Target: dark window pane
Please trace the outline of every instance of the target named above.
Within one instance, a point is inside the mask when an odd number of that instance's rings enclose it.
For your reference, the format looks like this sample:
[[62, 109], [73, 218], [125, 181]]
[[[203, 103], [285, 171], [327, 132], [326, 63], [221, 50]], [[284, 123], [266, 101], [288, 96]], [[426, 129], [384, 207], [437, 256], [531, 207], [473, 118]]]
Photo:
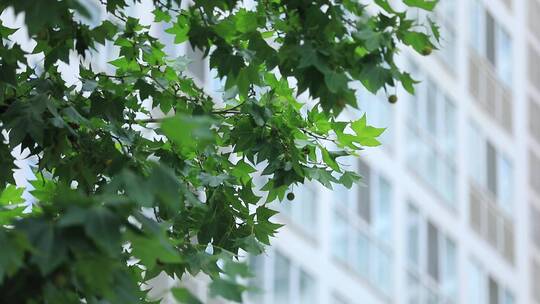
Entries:
[[495, 149], [491, 143], [487, 142], [486, 156], [487, 166], [487, 183], [488, 190], [490, 190], [496, 197], [497, 195], [497, 158]]
[[489, 61], [490, 61], [494, 66], [496, 61], [495, 40], [495, 21], [492, 15], [488, 12], [486, 12], [486, 55]]
[[538, 250], [539, 249], [540, 251], [540, 211], [534, 205], [531, 205], [530, 208], [531, 233], [532, 239]]
[[532, 286], [534, 299], [539, 302], [540, 302], [540, 288], [537, 287], [540, 286], [540, 265], [537, 261], [532, 261], [533, 266], [532, 277]]
[[437, 88], [434, 82], [428, 79], [427, 86], [427, 101], [426, 99], [427, 107], [426, 113], [427, 125], [427, 130], [432, 134], [436, 136], [438, 131], [437, 128]]
[[430, 222], [428, 222], [428, 245], [427, 247], [428, 251], [427, 255], [428, 261], [427, 265], [428, 269], [427, 268], [428, 273], [435, 281], [439, 282], [439, 249], [438, 232], [436, 227]]
[[498, 287], [497, 283], [493, 278], [489, 277], [489, 304], [499, 304], [499, 294]]
[[371, 208], [370, 204], [371, 200], [370, 191], [371, 184], [370, 183], [370, 173], [369, 168], [365, 162], [359, 161], [359, 173], [362, 177], [362, 182], [364, 185], [359, 185], [359, 195], [358, 208], [359, 216], [363, 219], [369, 224], [371, 221]]
[[[529, 152], [529, 161], [530, 163], [529, 168], [530, 168], [529, 172], [529, 176], [530, 186], [535, 190], [537, 194], [540, 194], [540, 158], [536, 153], [531, 150]], [[536, 119], [540, 123], [539, 119], [534, 118], [535, 121]]]

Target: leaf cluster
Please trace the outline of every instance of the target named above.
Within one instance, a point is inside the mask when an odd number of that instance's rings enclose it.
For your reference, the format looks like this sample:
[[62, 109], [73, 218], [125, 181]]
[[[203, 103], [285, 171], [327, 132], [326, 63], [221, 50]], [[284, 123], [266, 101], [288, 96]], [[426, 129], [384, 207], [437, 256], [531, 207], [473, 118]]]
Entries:
[[[30, 52], [11, 39], [16, 30], [0, 23], [0, 295], [8, 303], [149, 303], [147, 282], [161, 273], [178, 278], [203, 272], [211, 278], [210, 294], [240, 302], [245, 289], [240, 280], [250, 275], [240, 256], [245, 253], [260, 254], [280, 227], [272, 218], [278, 213], [267, 204], [282, 199], [293, 186], [312, 179], [329, 188], [338, 183], [350, 188], [361, 176], [340, 162], [340, 158], [358, 155], [358, 150], [379, 145], [378, 137], [385, 130], [368, 126], [366, 117], [351, 121], [339, 119], [344, 107], [357, 107], [355, 81], [373, 93], [400, 84], [412, 94], [415, 81], [393, 61], [403, 43], [422, 53], [435, 48], [438, 35], [431, 37], [403, 12], [397, 11], [385, 0], [376, 0], [369, 7], [352, 0], [329, 1], [325, 0], [307, 1], [262, 0], [249, 9], [236, 0], [195, 0], [187, 7], [178, 0], [152, 0], [154, 23], [162, 23], [175, 44], [187, 45], [201, 51], [224, 84], [223, 97], [211, 94], [187, 71], [191, 58], [168, 55], [162, 38], [151, 35], [151, 26], [130, 15], [126, 0], [101, 0], [99, 9], [106, 13], [102, 18], [92, 15], [85, 0], [0, 0], [0, 13], [12, 8], [16, 14], [24, 13], [24, 22], [34, 46]], [[30, 192], [14, 186], [13, 174], [16, 148], [36, 161]], [[111, 69], [102, 72], [94, 64], [100, 45], [113, 44], [119, 55], [109, 62]], [[79, 62], [76, 85], [68, 85], [58, 65], [69, 62], [74, 54]], [[171, 289], [179, 302], [200, 303], [186, 288]], [[431, 11], [436, 1], [407, 0], [406, 5]], [[99, 23], [90, 26], [86, 19], [99, 18]], [[304, 92], [311, 101], [299, 98]]]

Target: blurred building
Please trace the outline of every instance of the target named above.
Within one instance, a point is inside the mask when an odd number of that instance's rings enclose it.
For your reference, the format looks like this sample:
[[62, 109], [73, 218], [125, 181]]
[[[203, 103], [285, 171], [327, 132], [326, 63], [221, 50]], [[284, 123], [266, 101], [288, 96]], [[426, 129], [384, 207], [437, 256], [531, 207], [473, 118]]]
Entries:
[[281, 203], [281, 221], [287, 224], [266, 255], [250, 260], [258, 276], [251, 282], [265, 292], [249, 294], [250, 303], [370, 304], [387, 303], [455, 303], [488, 304], [540, 303], [540, 0], [441, 0], [436, 16], [443, 33], [443, 50], [426, 58], [404, 51], [403, 62], [421, 82], [414, 97], [398, 90], [399, 102], [394, 105], [388, 103], [385, 96], [358, 96], [363, 109], [374, 126], [389, 127], [383, 138], [384, 146], [363, 152], [361, 162], [352, 163], [364, 177], [365, 186], [357, 186], [350, 191], [337, 187], [332, 192], [314, 184], [295, 190], [296, 201]]

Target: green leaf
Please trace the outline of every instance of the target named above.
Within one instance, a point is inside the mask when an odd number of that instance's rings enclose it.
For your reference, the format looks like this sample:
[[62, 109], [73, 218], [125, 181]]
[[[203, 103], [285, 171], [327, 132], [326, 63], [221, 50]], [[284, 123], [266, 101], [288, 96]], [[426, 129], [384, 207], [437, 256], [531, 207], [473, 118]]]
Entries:
[[254, 194], [252, 187], [253, 189], [253, 187], [251, 179], [246, 183], [244, 185], [239, 192], [240, 196], [240, 197], [245, 203], [254, 205], [258, 203], [260, 201], [261, 197]]
[[157, 200], [175, 212], [179, 212], [183, 210], [184, 206], [184, 202], [181, 198], [181, 183], [173, 170], [162, 165], [156, 164], [153, 167], [147, 184], [141, 188], [145, 190], [152, 189]]
[[55, 228], [52, 223], [48, 222], [42, 218], [29, 218], [19, 221], [15, 225], [17, 231], [22, 231], [27, 237], [34, 251], [34, 252], [30, 257], [30, 261], [37, 266], [41, 274], [45, 276], [51, 273], [67, 259], [67, 250], [65, 240], [58, 232]]
[[346, 90], [348, 85], [348, 79], [343, 73], [329, 72], [325, 74], [325, 82], [328, 87], [329, 90], [333, 93], [337, 93], [341, 91]]
[[231, 172], [231, 174], [239, 179], [242, 184], [247, 184], [251, 179], [250, 173], [256, 172], [256, 169], [254, 168], [243, 160], [239, 160], [236, 164]]
[[150, 270], [154, 268], [158, 262], [177, 264], [182, 262], [183, 260], [179, 253], [164, 235], [152, 235], [148, 236], [142, 235], [138, 235], [130, 233], [128, 239], [131, 244], [133, 256], [141, 260], [142, 265], [144, 265]]
[[204, 116], [190, 116], [183, 114], [177, 114], [175, 117], [164, 119], [161, 125], [161, 128], [164, 134], [173, 142], [178, 145], [183, 154], [192, 156], [194, 151], [198, 148], [202, 149], [213, 141], [214, 137], [210, 129], [212, 125], [213, 121], [211, 118]]
[[253, 235], [249, 235], [249, 236], [242, 238], [236, 240], [236, 244], [241, 248], [247, 252], [256, 255], [262, 254], [263, 253], [265, 248], [263, 244], [257, 240], [255, 236]]
[[4, 121], [7, 129], [11, 129], [9, 136], [12, 144], [16, 145], [20, 143], [28, 136], [36, 142], [41, 143], [43, 140], [45, 128], [45, 121], [43, 120], [43, 116], [48, 106], [46, 106], [48, 97], [42, 93], [31, 97], [28, 99], [14, 102], [9, 108], [4, 117]]
[[174, 35], [175, 38], [174, 41], [175, 44], [179, 44], [185, 42], [188, 38], [188, 34], [190, 29], [189, 22], [186, 16], [182, 15], [178, 15], [177, 20], [171, 27], [165, 30], [165, 32]]
[[356, 173], [352, 171], [345, 171], [342, 175], [339, 180], [339, 182], [347, 188], [350, 189], [354, 183], [358, 182], [361, 178], [361, 176]]
[[232, 259], [235, 258], [226, 254], [225, 253], [225, 258], [222, 259], [224, 264], [223, 269], [229, 278], [235, 279], [236, 278], [238, 279], [252, 277], [252, 274], [248, 264], [243, 262], [238, 262]]
[[327, 149], [320, 147], [320, 148], [322, 155], [323, 161], [331, 168], [337, 172], [341, 172], [341, 170], [339, 166], [335, 160], [335, 158], [330, 155]]
[[257, 21], [257, 15], [255, 12], [247, 11], [248, 10], [241, 8], [236, 14], [234, 18], [235, 20], [235, 24], [236, 30], [237, 30], [242, 33], [246, 33], [251, 32], [256, 30], [258, 26]]
[[136, 71], [140, 70], [139, 66], [135, 60], [129, 60], [125, 57], [121, 57], [119, 58], [109, 62], [112, 65], [118, 68], [119, 71], [124, 72], [129, 72]]
[[432, 32], [433, 36], [437, 42], [440, 42], [440, 38], [441, 36], [440, 32], [440, 28], [432, 19], [428, 17], [428, 21]]
[[364, 114], [361, 119], [355, 121], [351, 124], [351, 128], [356, 134], [356, 139], [361, 145], [365, 146], [372, 147], [380, 145], [380, 142], [376, 138], [382, 134], [385, 130], [385, 128], [377, 128], [367, 125], [367, 118], [365, 114]]
[[[83, 299], [90, 303], [138, 303], [152, 298], [142, 286], [162, 272], [180, 278], [201, 272], [208, 277], [211, 294], [235, 301], [241, 300], [249, 269], [235, 257], [243, 251], [260, 255], [282, 226], [272, 219], [278, 212], [268, 207], [270, 202], [282, 201], [292, 188], [313, 180], [331, 189], [337, 183], [350, 188], [360, 177], [340, 164], [339, 157], [355, 155], [366, 146], [376, 146], [383, 129], [368, 126], [366, 117], [350, 122], [337, 119], [346, 106], [358, 111], [355, 94], [365, 89], [351, 84], [359, 81], [370, 92], [394, 91], [399, 83], [412, 94], [416, 83], [411, 75], [396, 66], [397, 56], [405, 43], [426, 56], [440, 40], [440, 28], [428, 18], [412, 18], [406, 10], [431, 9], [435, 1], [407, 0], [399, 9], [391, 0], [355, 1], [333, 1], [328, 9], [321, 9], [329, 1], [254, 1], [249, 8], [234, 0], [197, 0], [185, 6], [179, 0], [148, 1], [146, 19], [135, 18], [126, 0], [89, 1], [9, 0], [2, 2], [0, 13], [19, 15], [35, 46], [31, 51], [10, 40], [15, 30], [0, 24], [0, 135], [0, 289], [5, 303], [76, 303]], [[32, 160], [33, 179], [31, 194], [38, 201], [24, 214], [26, 193], [14, 186], [15, 160], [12, 153], [20, 150]], [[66, 79], [61, 62], [69, 63], [71, 56], [86, 62], [78, 70], [79, 83]], [[171, 290], [178, 302], [201, 303], [182, 287]], [[110, 44], [119, 50], [104, 67], [97, 57]], [[261, 174], [266, 182], [261, 190], [255, 181]], [[37, 67], [32, 57], [44, 59]], [[28, 293], [28, 282], [38, 287]], [[158, 35], [166, 29], [169, 40]]]
[[24, 210], [25, 210], [25, 206], [21, 206], [13, 207], [15, 206], [12, 206], [8, 207], [0, 207], [0, 225], [7, 225], [12, 224], [15, 220], [19, 219], [25, 215]]
[[1, 192], [0, 193], [0, 206], [4, 205], [17, 204], [22, 203], [25, 201], [22, 197], [22, 196], [24, 192], [24, 188], [19, 188], [13, 185], [9, 184], [8, 184], [6, 188]]
[[375, 31], [368, 27], [364, 27], [354, 34], [364, 42], [365, 48], [368, 52], [372, 52], [380, 48], [383, 41], [383, 34], [379, 32]]
[[234, 21], [229, 18], [227, 18], [214, 25], [213, 28], [217, 35], [221, 37], [226, 41], [228, 42], [232, 42], [236, 34], [236, 26], [234, 22]]
[[338, 180], [333, 176], [331, 171], [328, 171], [324, 169], [314, 167], [312, 168], [306, 168], [307, 174], [310, 179], [312, 179], [316, 180], [320, 183], [327, 188], [331, 190], [333, 189], [332, 184], [333, 183], [338, 182]]
[[173, 288], [172, 287], [171, 292], [176, 300], [177, 300], [181, 303], [188, 304], [202, 304], [202, 302], [195, 297], [188, 289], [184, 288], [176, 287], [178, 288]]
[[242, 302], [242, 292], [246, 290], [246, 287], [242, 285], [232, 281], [220, 278], [215, 278], [210, 284], [209, 288], [211, 296], [215, 297], [220, 296], [228, 300], [239, 302]]
[[28, 249], [30, 249], [30, 246], [27, 241], [24, 237], [16, 233], [12, 233], [0, 230], [0, 248], [4, 248], [4, 250], [0, 250], [0, 285], [2, 284], [6, 276], [9, 277], [15, 274], [18, 269], [23, 266], [24, 252]]
[[95, 243], [112, 256], [115, 256], [119, 254], [118, 248], [121, 246], [120, 221], [116, 214], [104, 207], [94, 207], [87, 211], [85, 219], [84, 228], [86, 233]]
[[382, 8], [389, 13], [395, 13], [395, 12], [388, 1], [389, 0], [375, 0], [375, 2], [378, 6]]
[[401, 82], [404, 89], [409, 93], [413, 95], [414, 95], [415, 91], [414, 86], [415, 84], [419, 83], [419, 82], [413, 79], [409, 73], [401, 73], [399, 78]]
[[30, 183], [34, 189], [30, 191], [29, 190], [30, 194], [40, 202], [52, 202], [56, 190], [56, 186], [54, 182], [50, 179], [46, 179], [40, 174], [36, 174], [36, 180], [30, 181]]
[[363, 57], [369, 53], [364, 47], [359, 46], [355, 48], [355, 53], [358, 57], [362, 58]]
[[407, 5], [413, 7], [417, 7], [426, 10], [431, 11], [434, 9], [438, 2], [438, 0], [403, 0], [403, 3]]
[[154, 87], [142, 79], [139, 79], [135, 82], [134, 87], [135, 89], [139, 90], [139, 94], [141, 99], [144, 100], [151, 96], [153, 96], [157, 92]]
[[0, 190], [4, 188], [7, 183], [15, 183], [13, 176], [14, 171], [13, 171], [16, 167], [14, 162], [15, 160], [11, 154], [11, 150], [7, 145], [3, 143], [3, 137], [4, 136], [0, 135], [0, 168], [3, 168], [0, 171]]
[[15, 64], [11, 64], [4, 61], [6, 60], [1, 60], [0, 63], [0, 83], [3, 83], [8, 84], [12, 86], [16, 86], [17, 85], [16, 76], [16, 71], [17, 67]]
[[10, 28], [3, 25], [2, 21], [0, 21], [0, 38], [9, 39], [7, 38], [18, 30], [17, 28]]
[[256, 209], [257, 222], [254, 227], [254, 233], [256, 238], [261, 242], [268, 245], [270, 244], [269, 238], [275, 235], [278, 229], [284, 225], [271, 222], [272, 221], [268, 220], [279, 212], [276, 211], [263, 206], [261, 206]]
[[228, 176], [224, 174], [221, 174], [217, 176], [214, 176], [207, 173], [201, 173], [199, 177], [200, 181], [205, 185], [206, 185], [210, 187], [217, 187], [219, 186], [228, 179]]
[[402, 40], [405, 44], [410, 46], [414, 48], [418, 53], [423, 54], [427, 48], [432, 49], [436, 47], [431, 43], [430, 38], [427, 34], [420, 32], [410, 31], [406, 31], [402, 36]]
[[154, 16], [154, 22], [162, 22], [162, 21], [166, 22], [170, 22], [171, 20], [171, 16], [166, 12], [158, 8], [152, 11], [152, 12]]
[[385, 68], [381, 67], [377, 65], [369, 65], [364, 68], [366, 69], [362, 71], [360, 80], [366, 89], [375, 94], [381, 88], [391, 79], [391, 74], [389, 70]]

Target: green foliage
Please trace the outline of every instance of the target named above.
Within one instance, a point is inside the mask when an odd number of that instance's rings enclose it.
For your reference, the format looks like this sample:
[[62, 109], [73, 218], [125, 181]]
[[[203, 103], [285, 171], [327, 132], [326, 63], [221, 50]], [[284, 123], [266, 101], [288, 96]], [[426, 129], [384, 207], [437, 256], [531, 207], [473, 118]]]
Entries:
[[[180, 278], [202, 272], [210, 277], [209, 294], [240, 302], [246, 287], [240, 283], [250, 274], [240, 255], [261, 253], [281, 226], [272, 220], [277, 213], [267, 203], [294, 197], [291, 186], [314, 180], [331, 189], [334, 183], [350, 188], [361, 177], [341, 164], [340, 158], [358, 155], [358, 150], [379, 145], [378, 138], [384, 130], [367, 125], [366, 116], [350, 122], [338, 118], [344, 107], [357, 107], [355, 81], [368, 90], [373, 92], [401, 85], [413, 94], [415, 81], [393, 61], [402, 43], [424, 55], [434, 49], [439, 36], [436, 24], [420, 25], [392, 7], [387, 0], [375, 0], [372, 6], [381, 10], [375, 13], [354, 1], [258, 1], [252, 9], [242, 8], [237, 0], [195, 0], [182, 9], [179, 0], [153, 0], [153, 22], [162, 24], [174, 43], [200, 49], [225, 85], [223, 97], [218, 101], [189, 77], [186, 69], [192, 58], [170, 56], [163, 42], [150, 34], [150, 26], [129, 15], [126, 0], [100, 0], [105, 17], [90, 27], [84, 18], [94, 18], [83, 0], [1, 0], [0, 11], [13, 9], [16, 14], [25, 13], [24, 22], [35, 49], [28, 53], [11, 39], [16, 30], [0, 24], [0, 295], [5, 303], [137, 303], [150, 301], [142, 284], [162, 273]], [[12, 153], [20, 148], [37, 162], [31, 184], [32, 205], [24, 199], [25, 190], [14, 186], [13, 171], [16, 167]], [[113, 44], [120, 53], [108, 63], [114, 74], [95, 70], [98, 45]], [[59, 62], [69, 63], [70, 54], [77, 54], [79, 85], [67, 86], [59, 70]], [[172, 288], [172, 295], [182, 303], [201, 303], [186, 288]], [[403, 2], [412, 7], [431, 10], [436, 1], [410, 0]], [[313, 102], [301, 102], [297, 97], [306, 92]], [[30, 56], [44, 58], [36, 64], [28, 61]], [[433, 39], [424, 32], [431, 27]]]

